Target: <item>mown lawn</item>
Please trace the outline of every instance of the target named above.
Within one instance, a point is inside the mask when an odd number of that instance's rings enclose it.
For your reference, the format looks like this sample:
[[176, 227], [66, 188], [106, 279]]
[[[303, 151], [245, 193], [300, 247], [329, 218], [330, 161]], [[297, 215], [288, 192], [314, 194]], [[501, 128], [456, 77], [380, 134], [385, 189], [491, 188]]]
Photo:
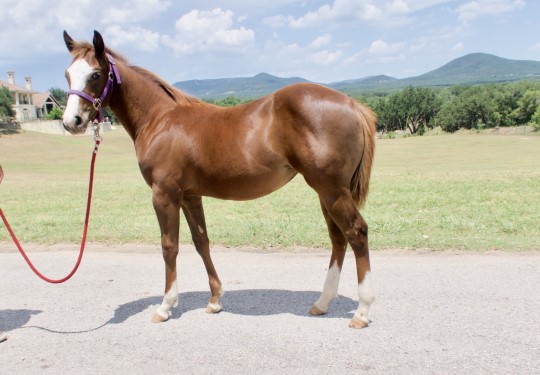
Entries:
[[[540, 137], [534, 134], [520, 135], [457, 134], [449, 135], [377, 140], [376, 158], [368, 203], [362, 212], [370, 227], [371, 249], [408, 248], [483, 250], [540, 250]], [[93, 142], [91, 137], [55, 136], [26, 132], [21, 134], [0, 137], [0, 161], [5, 173], [4, 181], [0, 186], [0, 205], [22, 242], [51, 243], [80, 241], [85, 206], [88, 172]], [[317, 197], [299, 176], [282, 190], [256, 201], [236, 202], [204, 199], [209, 234], [212, 242], [232, 246], [282, 247], [301, 246], [329, 248], [329, 242]], [[132, 142], [122, 129], [105, 135], [97, 160], [94, 202], [88, 240], [109, 243], [159, 243], [159, 230], [151, 203], [150, 192], [139, 173]], [[182, 242], [191, 242], [187, 227], [183, 221], [181, 225]], [[8, 232], [0, 225], [0, 241], [8, 241]]]

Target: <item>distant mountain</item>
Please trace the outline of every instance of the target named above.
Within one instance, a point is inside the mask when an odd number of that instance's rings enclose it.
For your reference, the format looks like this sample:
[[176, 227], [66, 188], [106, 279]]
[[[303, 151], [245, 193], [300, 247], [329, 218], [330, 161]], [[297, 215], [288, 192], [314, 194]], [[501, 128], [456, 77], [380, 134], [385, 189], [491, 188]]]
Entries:
[[228, 78], [184, 81], [174, 83], [174, 86], [183, 90], [194, 96], [205, 99], [221, 99], [230, 96], [234, 96], [238, 98], [255, 98], [263, 96], [278, 89], [293, 83], [304, 82], [308, 82], [307, 80], [298, 77], [286, 78], [282, 78], [265, 73], [260, 73], [253, 77]]
[[540, 79], [540, 62], [527, 60], [512, 60], [503, 58], [493, 55], [482, 53], [472, 53], [451, 61], [437, 69], [419, 76], [400, 80], [407, 84], [431, 86], [461, 84], [470, 84], [500, 82], [521, 80], [526, 79]]
[[384, 75], [379, 75], [375, 76], [371, 76], [358, 79], [348, 80], [337, 82], [332, 83], [327, 86], [334, 88], [339, 91], [344, 91], [348, 90], [352, 88], [363, 87], [371, 87], [375, 86], [379, 87], [390, 86], [399, 80], [396, 78]]
[[[459, 84], [468, 85], [484, 83], [504, 82], [522, 80], [540, 80], [540, 61], [511, 60], [484, 53], [473, 53], [453, 60], [439, 68], [421, 75], [414, 77], [399, 79], [383, 75], [373, 76], [331, 83], [328, 86], [351, 95], [358, 95], [368, 91], [378, 91], [401, 88], [410, 85], [428, 87], [447, 86]], [[283, 78], [264, 73], [251, 77], [181, 81], [173, 85], [195, 96], [205, 99], [221, 99], [228, 96], [234, 96], [240, 98], [255, 98], [260, 97], [292, 83], [309, 81], [299, 77]]]

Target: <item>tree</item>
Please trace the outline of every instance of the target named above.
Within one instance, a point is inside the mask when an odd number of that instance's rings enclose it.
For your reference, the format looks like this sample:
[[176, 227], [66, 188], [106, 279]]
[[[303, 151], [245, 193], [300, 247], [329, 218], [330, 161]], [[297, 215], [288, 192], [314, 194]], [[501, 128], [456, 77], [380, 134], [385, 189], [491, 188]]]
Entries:
[[443, 130], [451, 132], [457, 131], [461, 128], [472, 129], [478, 129], [486, 127], [494, 127], [503, 124], [505, 117], [498, 112], [499, 107], [495, 98], [496, 89], [485, 86], [474, 86], [470, 87], [450, 88], [450, 94], [444, 101], [437, 117], [436, 122]]
[[535, 113], [531, 116], [531, 120], [530, 124], [534, 127], [536, 131], [540, 132], [540, 107], [538, 107]]
[[64, 90], [59, 88], [51, 87], [49, 90], [49, 92], [54, 99], [58, 102], [58, 104], [62, 106], [66, 106], [67, 100], [67, 94]]
[[15, 113], [12, 106], [13, 106], [13, 99], [9, 91], [6, 87], [0, 87], [0, 119], [7, 119], [11, 118], [15, 116]]
[[389, 109], [388, 98], [383, 96], [375, 98], [369, 98], [365, 100], [366, 104], [367, 104], [374, 110], [377, 115], [377, 131], [388, 132], [393, 130], [389, 128], [392, 121], [391, 114], [392, 113]]
[[219, 106], [226, 107], [230, 107], [235, 106], [244, 102], [244, 101], [236, 97], [232, 96], [229, 96], [225, 98], [216, 102], [215, 104]]
[[434, 89], [409, 86], [401, 91], [390, 94], [387, 98], [382, 98], [374, 104], [374, 108], [378, 115], [379, 121], [385, 131], [405, 130], [408, 129], [412, 135], [421, 132], [427, 128], [432, 126], [433, 119], [439, 110], [441, 105]]
[[441, 108], [436, 118], [436, 124], [442, 128], [445, 132], [454, 132], [462, 128], [467, 127], [468, 122], [466, 109], [460, 96], [448, 92]]
[[391, 91], [367, 94], [362, 100], [372, 107], [378, 116], [378, 130], [385, 132], [408, 129], [412, 133], [421, 134], [424, 129], [439, 126], [445, 131], [454, 132], [460, 129], [477, 129], [530, 124], [540, 130], [540, 81], [521, 81], [520, 82], [489, 84], [470, 86], [457, 85], [444, 89], [416, 88], [411, 86], [399, 91]]
[[540, 103], [540, 90], [528, 89], [517, 101], [517, 108], [512, 112], [512, 116], [514, 119], [516, 124], [522, 125], [527, 124], [531, 121], [535, 113], [539, 113]]

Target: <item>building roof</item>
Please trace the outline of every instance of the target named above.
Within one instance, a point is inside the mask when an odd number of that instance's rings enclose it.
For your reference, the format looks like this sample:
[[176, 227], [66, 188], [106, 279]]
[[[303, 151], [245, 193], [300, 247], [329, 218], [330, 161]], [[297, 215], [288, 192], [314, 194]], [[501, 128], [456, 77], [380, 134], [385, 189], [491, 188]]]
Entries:
[[[37, 107], [43, 107], [50, 97], [52, 99], [52, 95], [51, 97], [50, 93], [47, 92], [45, 93], [32, 93], [32, 98], [33, 104]], [[53, 100], [49, 100], [52, 101], [54, 101]]]
[[1, 80], [0, 81], [0, 86], [2, 86], [8, 88], [9, 91], [16, 92], [31, 93], [32, 91], [25, 88], [26, 87], [21, 87], [11, 84], [8, 82]]

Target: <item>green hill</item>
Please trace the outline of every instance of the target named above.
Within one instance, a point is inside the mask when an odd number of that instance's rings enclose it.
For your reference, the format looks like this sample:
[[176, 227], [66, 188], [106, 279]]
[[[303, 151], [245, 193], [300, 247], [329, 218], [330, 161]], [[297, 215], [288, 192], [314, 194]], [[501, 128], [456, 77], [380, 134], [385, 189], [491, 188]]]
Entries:
[[260, 73], [253, 77], [226, 78], [220, 79], [193, 80], [177, 82], [173, 85], [195, 96], [204, 99], [221, 99], [231, 95], [241, 99], [250, 98], [255, 98], [263, 96], [278, 89], [293, 83], [302, 82], [309, 82], [302, 78], [295, 77], [289, 78], [283, 78], [264, 73]]
[[540, 79], [540, 61], [518, 60], [512, 60], [503, 58], [493, 55], [482, 53], [472, 53], [456, 59], [448, 63], [437, 69], [419, 76], [400, 80], [402, 83], [427, 86], [440, 85], [470, 84], [513, 81], [527, 79]]
[[371, 76], [363, 78], [343, 81], [329, 84], [328, 86], [333, 88], [339, 91], [346, 91], [352, 89], [358, 88], [381, 87], [391, 87], [399, 80], [396, 78], [384, 75], [379, 75], [375, 76]]
[[[467, 85], [524, 80], [540, 80], [540, 61], [518, 60], [511, 60], [484, 53], [472, 53], [451, 61], [437, 69], [415, 77], [399, 79], [383, 75], [373, 76], [331, 83], [328, 86], [351, 95], [358, 95], [370, 91], [384, 91], [402, 88], [410, 85], [426, 87], [449, 86], [459, 84]], [[309, 81], [299, 77], [283, 78], [264, 73], [251, 77], [183, 81], [175, 83], [175, 86], [195, 96], [205, 99], [221, 99], [228, 96], [233, 96], [243, 99], [260, 97], [292, 83]]]

